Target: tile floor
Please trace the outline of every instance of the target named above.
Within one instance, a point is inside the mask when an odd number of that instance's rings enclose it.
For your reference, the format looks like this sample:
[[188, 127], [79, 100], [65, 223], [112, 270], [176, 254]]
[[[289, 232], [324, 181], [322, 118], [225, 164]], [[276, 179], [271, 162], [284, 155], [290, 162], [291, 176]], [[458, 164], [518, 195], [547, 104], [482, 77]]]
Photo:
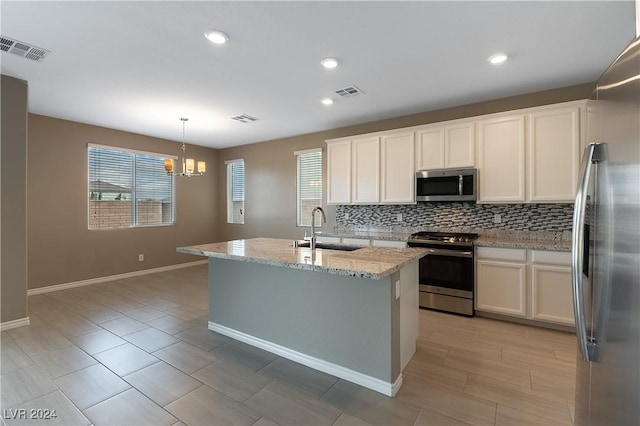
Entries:
[[[28, 297], [31, 325], [1, 332], [1, 403], [3, 424], [116, 425], [253, 425], [313, 425], [317, 424], [352, 425], [568, 425], [572, 424], [576, 354], [573, 334], [479, 318], [467, 318], [421, 310], [418, 351], [405, 370], [404, 384], [396, 398], [390, 398], [207, 330], [207, 269], [204, 265]], [[49, 419], [28, 418], [48, 415], [54, 409], [57, 417]]]

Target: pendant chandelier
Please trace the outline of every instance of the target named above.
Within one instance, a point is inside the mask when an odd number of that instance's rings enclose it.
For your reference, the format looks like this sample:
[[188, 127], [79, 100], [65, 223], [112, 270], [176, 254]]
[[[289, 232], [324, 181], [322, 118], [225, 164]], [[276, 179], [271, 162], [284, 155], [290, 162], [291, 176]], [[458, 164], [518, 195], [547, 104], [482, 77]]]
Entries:
[[[185, 124], [189, 119], [184, 117], [180, 117], [182, 124], [182, 148], [181, 146], [182, 154], [181, 160], [182, 166], [182, 172], [176, 174], [179, 176], [184, 176], [188, 177], [205, 175], [206, 170], [206, 163], [203, 161], [197, 161], [197, 163], [191, 158], [186, 158], [185, 131]], [[174, 159], [164, 159], [164, 165], [166, 172], [170, 175], [174, 174]], [[197, 169], [193, 166], [197, 165]]]

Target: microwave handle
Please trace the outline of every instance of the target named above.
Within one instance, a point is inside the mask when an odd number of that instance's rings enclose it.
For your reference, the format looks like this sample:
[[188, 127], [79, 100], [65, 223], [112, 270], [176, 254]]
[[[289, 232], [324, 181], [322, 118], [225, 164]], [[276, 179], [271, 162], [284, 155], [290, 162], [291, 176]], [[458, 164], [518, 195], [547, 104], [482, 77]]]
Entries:
[[459, 195], [462, 196], [463, 194], [463, 175], [459, 175], [458, 178], [459, 178], [458, 187]]

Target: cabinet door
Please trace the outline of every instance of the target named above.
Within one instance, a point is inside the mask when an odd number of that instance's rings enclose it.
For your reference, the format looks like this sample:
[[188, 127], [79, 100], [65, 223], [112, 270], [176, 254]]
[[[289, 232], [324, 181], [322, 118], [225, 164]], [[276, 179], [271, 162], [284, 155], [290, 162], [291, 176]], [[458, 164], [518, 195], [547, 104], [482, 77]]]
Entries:
[[381, 183], [382, 187], [381, 200], [384, 203], [415, 203], [415, 171], [414, 166], [415, 162], [414, 155], [415, 151], [414, 142], [414, 132], [402, 133], [382, 136], [381, 141]]
[[484, 120], [477, 122], [478, 136], [479, 202], [525, 202], [525, 119], [523, 115], [518, 115]]
[[566, 108], [545, 110], [529, 114], [528, 184], [529, 190], [529, 200], [535, 202], [574, 202], [579, 170], [579, 152], [580, 148], [579, 127], [579, 108], [573, 108]]
[[540, 320], [569, 325], [574, 325], [574, 321], [572, 289], [571, 267], [567, 266], [536, 264], [532, 264], [532, 271], [531, 300], [532, 310], [531, 314], [533, 319]]
[[369, 137], [367, 138], [353, 139], [351, 143], [352, 145], [352, 194], [351, 201], [354, 203], [378, 203], [380, 199], [380, 145], [378, 137]]
[[445, 168], [471, 167], [475, 166], [475, 150], [474, 123], [467, 123], [445, 128]]
[[527, 317], [526, 302], [526, 263], [483, 260], [478, 259], [476, 265], [477, 269], [476, 296], [476, 310], [485, 311], [521, 317]]
[[351, 140], [341, 141], [327, 143], [327, 204], [347, 204], [351, 202]]
[[444, 127], [431, 127], [416, 132], [416, 170], [423, 170], [445, 168]]

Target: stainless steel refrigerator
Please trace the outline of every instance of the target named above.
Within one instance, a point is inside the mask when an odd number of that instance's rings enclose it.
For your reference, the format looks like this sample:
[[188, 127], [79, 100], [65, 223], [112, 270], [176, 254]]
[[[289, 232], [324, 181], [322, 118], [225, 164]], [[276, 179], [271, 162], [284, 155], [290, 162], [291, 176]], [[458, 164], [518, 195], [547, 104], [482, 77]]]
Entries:
[[625, 49], [600, 79], [587, 109], [587, 136], [590, 143], [584, 154], [581, 181], [577, 193], [573, 223], [572, 270], [574, 304], [578, 350], [575, 411], [575, 424], [580, 425], [640, 425], [640, 37]]

